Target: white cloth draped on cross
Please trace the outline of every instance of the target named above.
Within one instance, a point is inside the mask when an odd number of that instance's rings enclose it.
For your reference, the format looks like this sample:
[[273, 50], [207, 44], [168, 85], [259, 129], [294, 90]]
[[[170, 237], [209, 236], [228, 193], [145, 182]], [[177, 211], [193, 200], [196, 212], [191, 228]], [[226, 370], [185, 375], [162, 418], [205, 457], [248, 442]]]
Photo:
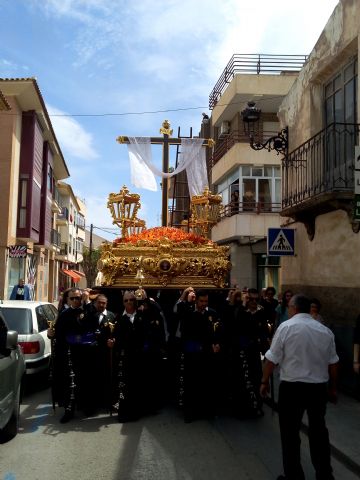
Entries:
[[151, 142], [150, 137], [128, 137], [129, 142], [128, 147], [130, 164], [131, 182], [135, 187], [147, 189], [153, 191], [157, 191], [157, 187], [155, 175], [165, 178], [170, 178], [175, 175], [186, 169], [190, 198], [194, 195], [201, 195], [208, 185], [206, 163], [205, 151], [202, 138], [182, 138], [181, 141], [178, 165], [176, 169], [171, 173], [160, 171], [152, 162]]

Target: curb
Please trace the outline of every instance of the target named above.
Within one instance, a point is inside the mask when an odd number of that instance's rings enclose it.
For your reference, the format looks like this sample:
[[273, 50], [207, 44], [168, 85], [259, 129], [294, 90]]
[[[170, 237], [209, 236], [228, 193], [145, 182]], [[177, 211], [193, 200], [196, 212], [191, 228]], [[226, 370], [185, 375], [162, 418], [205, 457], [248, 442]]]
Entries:
[[[360, 465], [343, 452], [338, 448], [332, 444], [331, 445], [331, 440], [330, 442], [330, 446], [331, 454], [335, 459], [341, 463], [349, 470], [360, 478]], [[302, 423], [301, 431], [304, 433], [308, 436], [308, 427], [306, 424]]]
[[[349, 470], [360, 478], [360, 464], [356, 462], [342, 451], [331, 443], [331, 437], [330, 440], [330, 444], [331, 456], [342, 464]], [[270, 398], [264, 399], [264, 403], [268, 405], [273, 411], [277, 412], [277, 404]], [[308, 427], [303, 421], [302, 423], [301, 432], [308, 436]]]

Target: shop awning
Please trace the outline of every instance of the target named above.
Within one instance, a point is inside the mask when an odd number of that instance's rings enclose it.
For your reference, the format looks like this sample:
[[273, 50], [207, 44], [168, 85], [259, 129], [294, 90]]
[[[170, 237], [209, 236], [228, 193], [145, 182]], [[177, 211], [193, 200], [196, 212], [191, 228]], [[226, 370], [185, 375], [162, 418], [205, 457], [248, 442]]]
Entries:
[[77, 283], [81, 280], [81, 276], [77, 273], [76, 273], [72, 270], [63, 269], [62, 272], [72, 278], [72, 280], [76, 283]]
[[78, 270], [70, 270], [75, 273], [81, 277], [86, 277], [85, 273], [82, 272]]

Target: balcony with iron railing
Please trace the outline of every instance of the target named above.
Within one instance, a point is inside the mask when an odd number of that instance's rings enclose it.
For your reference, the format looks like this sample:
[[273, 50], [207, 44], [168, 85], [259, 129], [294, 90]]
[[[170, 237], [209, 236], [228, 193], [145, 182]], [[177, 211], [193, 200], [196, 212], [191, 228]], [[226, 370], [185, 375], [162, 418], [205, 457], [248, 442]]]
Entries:
[[231, 203], [223, 206], [219, 221], [212, 229], [211, 237], [214, 242], [227, 243], [234, 241], [242, 241], [242, 239], [250, 238], [264, 239], [268, 234], [268, 229], [274, 227], [280, 227], [281, 218], [279, 214], [281, 210], [281, 202], [259, 202], [254, 201], [248, 202]]
[[253, 74], [257, 75], [262, 74], [282, 75], [300, 72], [307, 59], [307, 55], [282, 55], [260, 54], [234, 54], [225, 68], [209, 96], [209, 109], [211, 110], [215, 107], [228, 85], [237, 74]]
[[64, 225], [64, 224], [67, 225], [69, 220], [69, 211], [67, 207], [62, 207], [61, 209], [61, 213], [57, 214], [57, 215], [56, 219], [58, 223]]
[[213, 167], [236, 143], [244, 143], [249, 144], [249, 138], [243, 131], [235, 130], [228, 134], [219, 138], [216, 142], [212, 155], [210, 159], [210, 166]]
[[[249, 202], [240, 202], [225, 204], [220, 211], [219, 220], [219, 224], [230, 217], [239, 216], [241, 225], [242, 221], [240, 217], [248, 215], [255, 216], [273, 214], [278, 217], [281, 210], [281, 202], [276, 202], [253, 201]], [[169, 216], [172, 220], [170, 226], [184, 229], [186, 231], [190, 231], [190, 220], [191, 212], [173, 209], [169, 209]]]
[[224, 218], [232, 216], [237, 214], [248, 213], [260, 214], [271, 213], [279, 213], [281, 210], [281, 202], [274, 202], [252, 201], [250, 202], [241, 202], [231, 203], [224, 205], [221, 211], [220, 218]]
[[60, 251], [60, 255], [63, 256], [67, 256], [68, 254], [68, 244], [63, 242], [61, 244]]
[[[214, 149], [209, 162], [211, 168], [213, 168], [234, 146], [238, 144], [243, 144], [249, 151], [247, 157], [252, 151], [249, 147], [249, 136], [242, 130], [234, 130], [225, 135], [221, 136], [216, 142]], [[275, 134], [277, 133], [273, 131], [266, 131], [260, 130], [256, 132], [255, 141], [261, 143], [263, 143]], [[258, 157], [258, 162], [263, 163], [264, 159], [259, 157], [259, 152], [256, 152]]]
[[53, 200], [61, 207], [62, 205], [62, 198], [59, 189], [55, 186], [52, 193]]
[[75, 219], [76, 226], [79, 228], [83, 230], [85, 230], [85, 218], [83, 216], [79, 215], [77, 215]]
[[360, 125], [352, 123], [333, 123], [325, 128], [294, 150], [283, 160], [282, 173], [282, 210], [281, 214], [304, 222], [310, 235], [314, 234], [315, 217], [320, 214], [339, 209], [343, 209], [349, 212], [354, 196], [354, 147], [358, 142]]
[[51, 231], [51, 244], [59, 248], [61, 247], [61, 235], [57, 230], [53, 229]]

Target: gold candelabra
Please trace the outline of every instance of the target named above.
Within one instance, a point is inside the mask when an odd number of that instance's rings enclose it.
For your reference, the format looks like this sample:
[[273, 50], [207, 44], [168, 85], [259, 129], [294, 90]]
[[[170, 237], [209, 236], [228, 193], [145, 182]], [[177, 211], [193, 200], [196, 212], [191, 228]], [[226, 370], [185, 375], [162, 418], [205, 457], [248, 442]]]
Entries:
[[198, 235], [209, 236], [210, 230], [219, 220], [222, 207], [222, 197], [218, 194], [212, 194], [208, 187], [206, 187], [202, 195], [196, 195], [191, 198], [191, 216], [189, 222], [189, 226], [192, 231]]
[[113, 223], [120, 227], [122, 237], [126, 237], [130, 235], [142, 232], [146, 227], [145, 221], [137, 218], [137, 211], [141, 208], [140, 197], [138, 194], [131, 194], [126, 186], [124, 185], [119, 193], [111, 193], [109, 194], [107, 206], [109, 209], [113, 218]]

